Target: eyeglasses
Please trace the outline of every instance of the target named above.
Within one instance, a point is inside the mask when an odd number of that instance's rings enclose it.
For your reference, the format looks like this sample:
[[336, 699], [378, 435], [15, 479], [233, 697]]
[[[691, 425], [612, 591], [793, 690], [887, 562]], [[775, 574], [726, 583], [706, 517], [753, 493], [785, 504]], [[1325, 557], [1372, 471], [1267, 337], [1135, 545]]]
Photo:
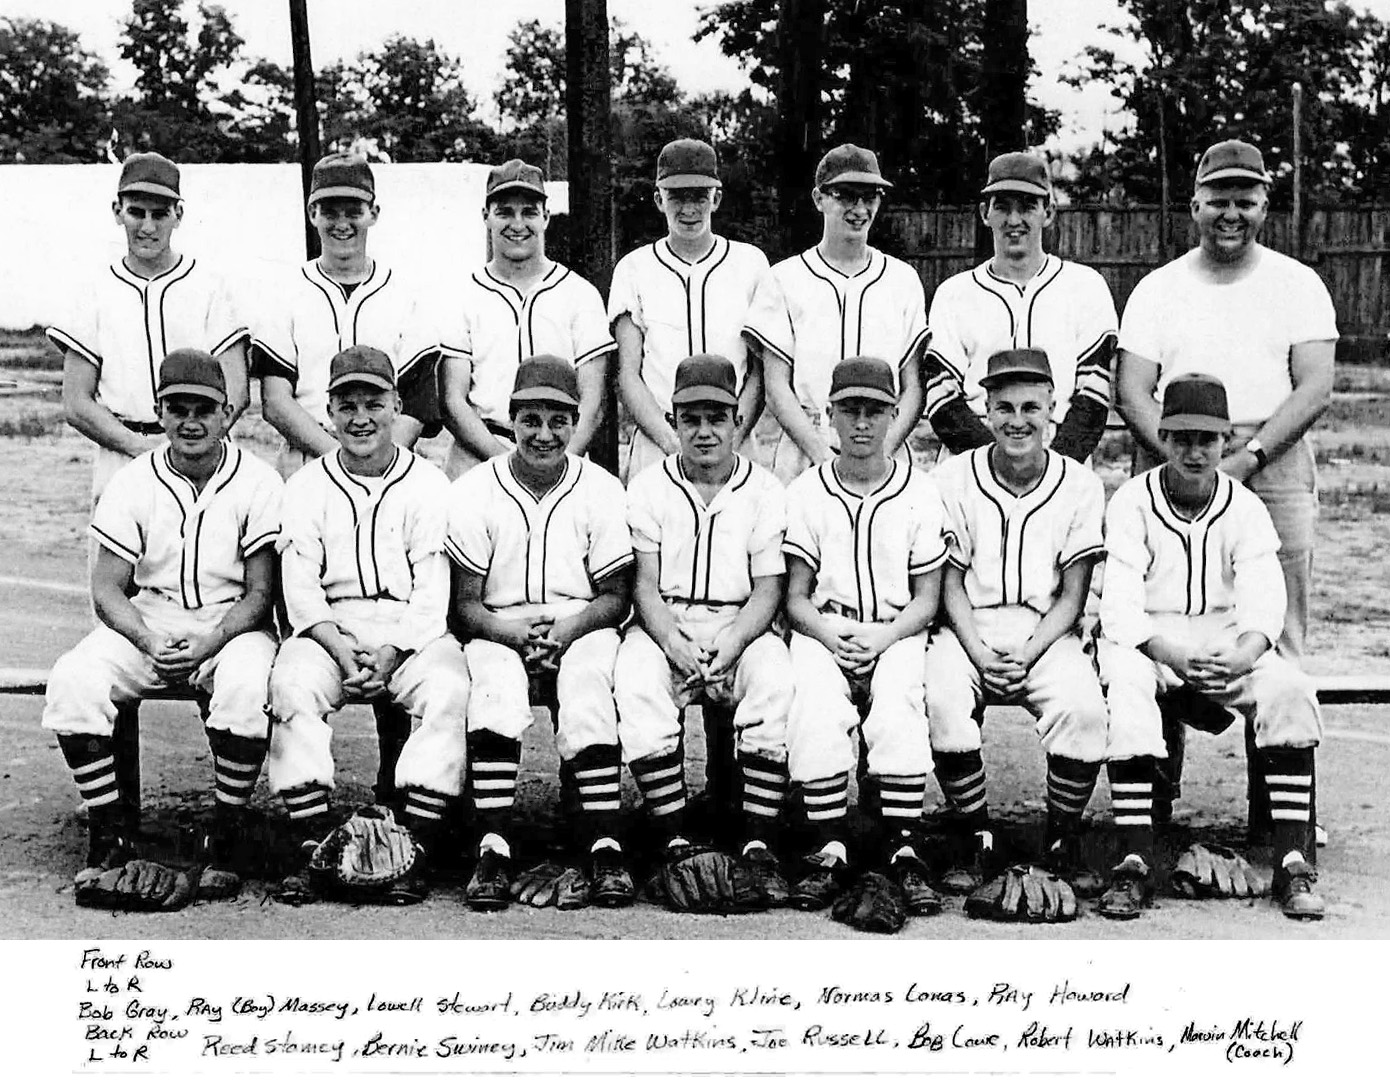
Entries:
[[874, 187], [848, 187], [833, 186], [823, 189], [825, 194], [837, 202], [847, 206], [851, 206], [861, 203], [866, 206], [876, 205], [882, 199], [882, 191]]

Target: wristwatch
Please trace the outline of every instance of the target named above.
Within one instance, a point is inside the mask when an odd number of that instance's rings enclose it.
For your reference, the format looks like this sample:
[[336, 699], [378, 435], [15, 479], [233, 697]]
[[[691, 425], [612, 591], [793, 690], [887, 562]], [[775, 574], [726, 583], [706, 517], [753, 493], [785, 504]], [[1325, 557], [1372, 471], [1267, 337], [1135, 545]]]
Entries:
[[1256, 471], [1263, 470], [1267, 465], [1269, 461], [1269, 455], [1257, 438], [1252, 438], [1246, 444], [1244, 449], [1255, 457], [1257, 463], [1256, 467]]

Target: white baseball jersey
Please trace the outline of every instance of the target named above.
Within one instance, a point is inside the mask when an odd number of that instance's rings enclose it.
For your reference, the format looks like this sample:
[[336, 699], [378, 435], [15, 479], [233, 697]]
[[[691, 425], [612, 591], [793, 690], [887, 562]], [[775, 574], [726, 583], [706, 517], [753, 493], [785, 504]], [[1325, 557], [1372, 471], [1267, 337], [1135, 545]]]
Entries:
[[825, 415], [833, 367], [843, 358], [863, 355], [883, 359], [898, 369], [915, 355], [927, 336], [924, 290], [918, 275], [909, 265], [870, 247], [868, 266], [854, 275], [846, 275], [828, 265], [816, 247], [778, 263], [758, 282], [744, 332], [759, 341], [769, 354], [792, 366], [796, 397], [814, 418]]
[[1293, 391], [1288, 357], [1292, 345], [1313, 341], [1335, 341], [1338, 337], [1335, 311], [1327, 288], [1315, 271], [1280, 253], [1259, 246], [1257, 262], [1251, 271], [1235, 282], [1214, 284], [1198, 272], [1200, 249], [1196, 249], [1148, 274], [1140, 281], [1127, 302], [1121, 326], [1120, 347], [1159, 365], [1158, 398], [1175, 376], [1194, 372], [1215, 375], [1225, 383], [1234, 424], [1263, 424]]
[[169, 462], [170, 447], [162, 446], [136, 457], [113, 475], [98, 502], [89, 531], [98, 544], [134, 566], [133, 580], [140, 593], [193, 610], [236, 602], [245, 595], [245, 559], [279, 540], [282, 482], [275, 470], [250, 453], [225, 441], [217, 470], [200, 491]]
[[273, 310], [253, 339], [272, 365], [272, 373], [282, 375], [294, 384], [295, 399], [312, 419], [328, 428], [328, 387], [330, 359], [343, 349], [358, 345], [373, 346], [390, 356], [399, 377], [427, 354], [438, 349], [438, 327], [427, 302], [425, 286], [376, 261], [367, 280], [348, 288], [325, 275], [316, 259], [301, 266], [282, 284]]
[[665, 237], [628, 253], [615, 266], [609, 295], [608, 314], [610, 325], [626, 313], [643, 335], [641, 378], [659, 405], [669, 411], [676, 367], [686, 357], [707, 352], [726, 357], [733, 364], [740, 387], [746, 373], [746, 343], [741, 335], [757, 284], [770, 268], [766, 257], [757, 247], [716, 236], [710, 252], [692, 264], [675, 255]]
[[468, 359], [472, 366], [468, 401], [483, 420], [510, 428], [509, 400], [519, 362], [537, 354], [553, 354], [572, 361], [576, 368], [616, 349], [598, 289], [574, 272], [558, 263], [526, 293], [495, 276], [486, 266], [472, 273], [450, 299], [451, 308], [443, 335], [443, 352]]
[[929, 352], [946, 370], [926, 386], [926, 412], [929, 417], [954, 396], [961, 393], [975, 415], [984, 416], [985, 392], [979, 384], [990, 356], [1001, 350], [1030, 347], [1046, 351], [1054, 380], [1056, 402], [1054, 420], [1063, 419], [1075, 393], [1086, 395], [1108, 409], [1110, 402], [1110, 355], [1117, 336], [1118, 319], [1108, 285], [1096, 270], [1047, 254], [1038, 273], [1022, 286], [993, 274], [989, 262], [945, 280], [934, 293], [928, 319], [931, 335]]
[[1103, 634], [1119, 644], [1136, 648], [1158, 633], [1153, 615], [1197, 616], [1235, 612], [1236, 632], [1257, 631], [1275, 643], [1282, 632], [1286, 601], [1284, 580], [1278, 557], [1279, 543], [1268, 512], [1258, 496], [1219, 471], [1211, 498], [1194, 520], [1187, 521], [1175, 511], [1162, 482], [1164, 465], [1130, 479], [1115, 492], [1105, 513], [1106, 568], [1100, 611]]
[[904, 463], [895, 461], [887, 478], [874, 492], [861, 496], [840, 484], [832, 460], [796, 478], [787, 490], [787, 527], [783, 550], [806, 561], [817, 574], [812, 603], [819, 609], [831, 608], [860, 622], [889, 622], [911, 601], [911, 579], [943, 566], [947, 556], [941, 502], [932, 480]]
[[443, 551], [447, 519], [448, 481], [435, 465], [401, 447], [383, 477], [363, 477], [346, 472], [336, 451], [310, 462], [286, 481], [284, 518], [280, 543], [283, 589], [289, 622], [297, 635], [320, 622], [342, 622], [335, 608], [358, 613], [367, 610], [353, 601], [373, 601], [378, 622], [382, 612], [395, 612], [395, 624], [386, 641], [407, 652], [416, 651], [445, 633], [450, 589], [448, 567]]
[[1040, 615], [1049, 610], [1060, 591], [1063, 570], [1079, 559], [1098, 559], [1103, 553], [1104, 488], [1098, 477], [1087, 467], [1049, 450], [1043, 475], [1029, 492], [1016, 497], [998, 480], [991, 462], [992, 444], [948, 460], [932, 471], [945, 507], [946, 529], [951, 535], [950, 561], [965, 571], [965, 589], [974, 609], [1024, 605]]
[[785, 571], [782, 543], [786, 525], [786, 492], [770, 471], [738, 455], [732, 475], [707, 506], [685, 474], [678, 453], [633, 479], [627, 492], [629, 524], [635, 551], [658, 554], [660, 594], [666, 599], [713, 605], [741, 605], [751, 596], [754, 578], [778, 575]]
[[593, 600], [600, 582], [634, 562], [626, 517], [625, 492], [617, 479], [593, 463], [568, 455], [563, 476], [539, 501], [512, 475], [510, 454], [490, 460], [457, 479], [449, 496], [447, 553], [461, 568], [484, 578], [483, 600], [490, 608]]
[[195, 348], [217, 355], [247, 338], [250, 332], [240, 320], [221, 277], [200, 260], [181, 254], [172, 267], [151, 280], [130, 272], [122, 260], [109, 265], [74, 292], [70, 311], [61, 324], [48, 327], [45, 334], [57, 345], [79, 355], [98, 368], [97, 399], [121, 420], [144, 424], [156, 423], [155, 405], [159, 366], [168, 353], [180, 348]]

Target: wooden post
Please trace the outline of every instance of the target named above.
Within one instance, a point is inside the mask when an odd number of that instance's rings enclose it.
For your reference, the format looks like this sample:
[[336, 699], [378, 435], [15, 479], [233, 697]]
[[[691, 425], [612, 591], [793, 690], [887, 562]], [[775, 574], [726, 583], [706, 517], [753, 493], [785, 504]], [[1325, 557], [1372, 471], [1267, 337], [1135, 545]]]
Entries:
[[821, 87], [824, 40], [825, 0], [779, 0], [777, 40], [779, 71], [778, 100], [778, 241], [781, 249], [768, 254], [775, 260], [804, 248], [816, 231], [810, 199], [814, 170], [822, 154], [821, 125]]
[[[321, 145], [312, 66], [306, 0], [289, 0], [294, 74], [294, 93], [303, 197], [303, 203], [307, 204], [313, 167], [321, 155]], [[304, 223], [305, 233], [306, 257], [312, 259], [319, 255], [318, 235], [306, 218]]]
[[[1026, 149], [1026, 86], [1029, 68], [1027, 0], [985, 0], [982, 33], [983, 47], [982, 66], [981, 127], [984, 140], [984, 158], [986, 162], [1003, 153]], [[975, 228], [976, 260], [981, 261], [993, 255], [993, 235], [983, 221], [977, 220]]]
[[1157, 98], [1160, 169], [1160, 215], [1159, 220], [1160, 242], [1160, 254], [1164, 263], [1171, 260], [1170, 197], [1170, 185], [1166, 127], [1166, 109], [1163, 86], [1160, 82]]
[[[571, 260], [583, 276], [606, 295], [614, 263], [610, 138], [610, 64], [606, 0], [566, 0], [566, 96]], [[604, 421], [589, 454], [598, 463], [616, 474], [618, 465], [617, 438], [618, 425], [616, 384], [617, 364], [615, 355], [610, 360], [605, 390]]]
[[1303, 89], [1300, 82], [1295, 82], [1292, 87], [1292, 120], [1293, 126], [1292, 149], [1292, 161], [1293, 167], [1291, 240], [1293, 257], [1301, 259], [1303, 254], [1302, 233], [1301, 130]]

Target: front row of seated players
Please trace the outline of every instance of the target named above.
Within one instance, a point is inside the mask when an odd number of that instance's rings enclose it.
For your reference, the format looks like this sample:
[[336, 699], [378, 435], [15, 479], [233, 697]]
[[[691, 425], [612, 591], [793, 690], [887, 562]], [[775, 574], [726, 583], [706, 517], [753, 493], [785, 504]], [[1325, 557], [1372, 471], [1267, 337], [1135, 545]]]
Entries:
[[[658, 875], [673, 906], [824, 906], [848, 895], [852, 912], [891, 887], [902, 910], [926, 915], [942, 907], [916, 846], [927, 776], [934, 764], [949, 804], [971, 837], [972, 858], [942, 884], [977, 891], [966, 909], [985, 915], [1015, 892], [997, 886], [975, 703], [1017, 701], [1035, 714], [1048, 758], [1048, 867], [1077, 879], [1077, 831], [1102, 761], [1108, 758], [1124, 857], [1098, 910], [1117, 919], [1137, 916], [1152, 894], [1152, 759], [1164, 753], [1155, 695], [1182, 684], [1255, 718], [1279, 830], [1276, 889], [1291, 918], [1322, 915], [1306, 856], [1319, 716], [1309, 680], [1267, 650], [1283, 615], [1275, 541], [1262, 507], [1217, 470], [1227, 424], [1219, 382], [1176, 379], [1163, 402], [1168, 464], [1128, 483], [1111, 503], [1100, 662], [1112, 718], [1076, 631], [1092, 568], [1101, 554], [1099, 480], [1045, 447], [1052, 384], [1045, 356], [1026, 349], [997, 354], [985, 379], [994, 443], [948, 462], [929, 479], [883, 453], [895, 406], [891, 368], [861, 357], [835, 367], [829, 411], [841, 453], [783, 491], [768, 472], [733, 452], [737, 405], [731, 364], [696, 356], [679, 365], [673, 408], [682, 451], [636, 478], [626, 498], [614, 477], [566, 453], [579, 399], [573, 367], [553, 356], [522, 363], [510, 403], [518, 447], [449, 487], [441, 472], [391, 440], [399, 404], [389, 357], [354, 347], [332, 361], [330, 411], [340, 446], [288, 482], [281, 525], [279, 477], [224, 439], [229, 416], [221, 370], [205, 353], [173, 353], [160, 369], [160, 419], [170, 442], [124, 467], [100, 503], [91, 529], [103, 548], [92, 581], [101, 626], [55, 666], [45, 711], [90, 811], [92, 849], [76, 883], [79, 903], [165, 908], [186, 899], [194, 883], [134, 857], [116, 780], [111, 735], [115, 705], [182, 681], [211, 693], [207, 718], [218, 806], [196, 881], [204, 898], [236, 892], [235, 840], [268, 745], [271, 789], [285, 800], [297, 841], [326, 833], [333, 768], [327, 715], [349, 697], [392, 696], [417, 722], [395, 771], [406, 823], [425, 856], [387, 898], [402, 904], [422, 900], [448, 808], [468, 779], [480, 854], [464, 898], [480, 911], [505, 906], [527, 876], [511, 872], [516, 778], [534, 677], [555, 676], [562, 776], [579, 797], [578, 848], [566, 898], [618, 907], [636, 896], [618, 832], [621, 757], [627, 758], [661, 847]], [[681, 706], [693, 699], [734, 705], [745, 826], [734, 857], [691, 842], [686, 823]], [[863, 705], [864, 787], [879, 829], [863, 875], [849, 890], [848, 786]], [[774, 852], [774, 826], [791, 781], [799, 786], [814, 841], [788, 887]], [[275, 547], [280, 549], [290, 637], [276, 658], [270, 633]], [[298, 864], [272, 894], [291, 904], [315, 899], [314, 880]], [[111, 891], [121, 865], [139, 867], [137, 901]], [[786, 558], [789, 649], [774, 631]], [[455, 624], [464, 646], [448, 630], [449, 558], [456, 564]], [[629, 605], [636, 547], [635, 622], [618, 635]]]

